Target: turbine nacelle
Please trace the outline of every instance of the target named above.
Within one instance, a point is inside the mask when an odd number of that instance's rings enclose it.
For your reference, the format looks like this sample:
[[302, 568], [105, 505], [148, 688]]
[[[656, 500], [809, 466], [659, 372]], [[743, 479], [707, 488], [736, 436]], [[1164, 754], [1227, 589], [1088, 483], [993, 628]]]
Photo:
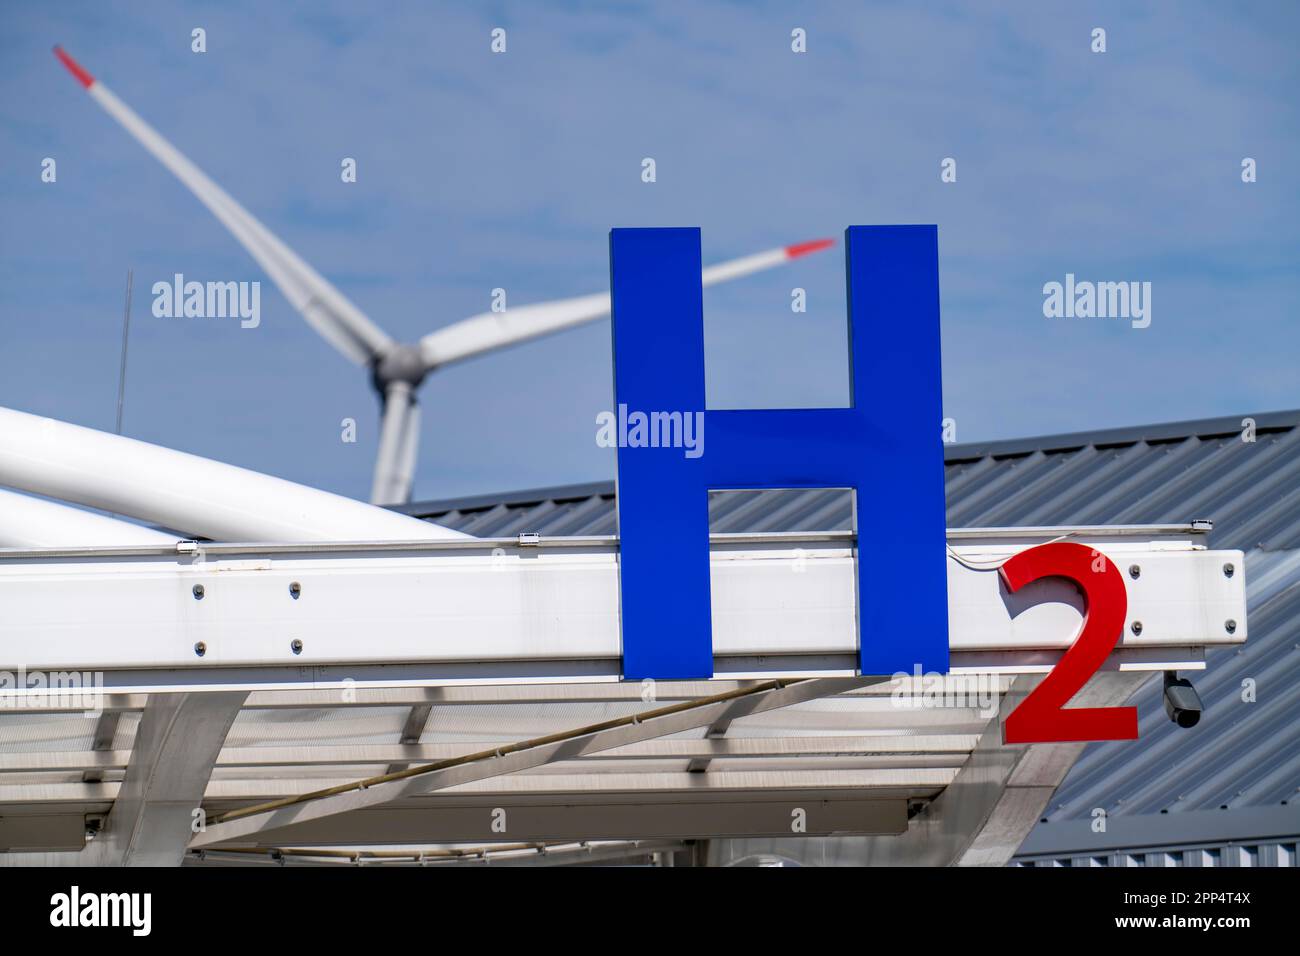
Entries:
[[371, 375], [374, 386], [381, 395], [385, 394], [394, 383], [404, 383], [412, 389], [418, 388], [432, 368], [426, 364], [420, 346], [411, 344], [397, 344], [378, 357], [371, 365]]

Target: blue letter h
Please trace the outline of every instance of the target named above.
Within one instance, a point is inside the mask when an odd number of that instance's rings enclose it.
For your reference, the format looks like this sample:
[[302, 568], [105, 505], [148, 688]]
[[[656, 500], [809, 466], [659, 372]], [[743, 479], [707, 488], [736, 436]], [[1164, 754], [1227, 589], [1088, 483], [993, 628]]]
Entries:
[[846, 232], [851, 397], [849, 408], [774, 410], [705, 410], [700, 231], [693, 228], [614, 229], [610, 242], [616, 404], [635, 412], [704, 413], [703, 455], [689, 459], [680, 448], [619, 446], [617, 455], [623, 672], [626, 679], [696, 679], [714, 674], [710, 607], [708, 490], [732, 488], [851, 488], [855, 491], [859, 664], [861, 674], [948, 670], [948, 643], [937, 239], [936, 226], [851, 226]]

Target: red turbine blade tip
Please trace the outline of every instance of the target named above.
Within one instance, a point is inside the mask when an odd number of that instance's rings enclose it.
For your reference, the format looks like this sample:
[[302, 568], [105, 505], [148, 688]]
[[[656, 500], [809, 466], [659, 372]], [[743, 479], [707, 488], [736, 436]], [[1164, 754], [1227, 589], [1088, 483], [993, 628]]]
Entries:
[[85, 88], [89, 89], [95, 81], [93, 76], [88, 72], [59, 46], [55, 45], [53, 49], [55, 54], [69, 71]]
[[813, 241], [796, 244], [785, 247], [785, 252], [788, 258], [796, 258], [823, 250], [831, 247], [835, 244], [835, 240], [831, 239], [822, 239]]

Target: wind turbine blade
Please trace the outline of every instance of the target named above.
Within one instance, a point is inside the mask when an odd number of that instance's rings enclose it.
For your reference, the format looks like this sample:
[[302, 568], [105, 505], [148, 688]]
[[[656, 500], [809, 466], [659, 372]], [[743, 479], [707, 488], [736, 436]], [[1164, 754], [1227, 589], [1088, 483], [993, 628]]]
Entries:
[[176, 544], [177, 536], [31, 496], [0, 489], [0, 547], [27, 548], [113, 547], [143, 545], [165, 546]]
[[379, 447], [374, 472], [371, 502], [380, 505], [403, 504], [409, 501], [419, 442], [420, 412], [410, 385], [399, 381], [390, 384], [385, 393]]
[[[610, 314], [610, 297], [607, 292], [511, 308], [503, 312], [485, 312], [457, 322], [426, 335], [420, 342], [421, 357], [430, 369], [598, 319]], [[702, 270], [702, 284], [708, 286], [746, 276], [830, 247], [835, 240], [826, 239], [777, 248], [710, 266]]]
[[0, 407], [0, 484], [18, 489], [137, 518], [216, 540], [243, 542], [302, 542], [328, 540], [427, 540], [470, 537], [462, 533], [364, 503], [238, 467], [151, 444]]
[[344, 355], [362, 366], [393, 346], [393, 341], [327, 280], [308, 265], [171, 144], [57, 45], [54, 53], [87, 90], [91, 97], [171, 172], [226, 226], [312, 327]]

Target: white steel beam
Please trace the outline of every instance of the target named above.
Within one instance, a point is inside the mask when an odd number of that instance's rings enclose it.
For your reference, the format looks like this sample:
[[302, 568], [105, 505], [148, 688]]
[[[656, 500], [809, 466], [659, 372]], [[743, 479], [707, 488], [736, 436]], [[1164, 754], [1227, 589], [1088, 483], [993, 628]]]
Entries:
[[84, 852], [86, 865], [179, 865], [203, 798], [215, 760], [246, 696], [238, 691], [218, 694], [158, 695], [151, 698], [143, 714], [131, 758], [102, 833]]
[[0, 484], [47, 496], [145, 520], [190, 534], [218, 540], [273, 541], [465, 539], [459, 532], [344, 497], [227, 464], [140, 441], [6, 408], [0, 408]]
[[[644, 741], [582, 757], [581, 765], [591, 762], [708, 759], [750, 760], [780, 758], [833, 757], [915, 757], [922, 759], [948, 755], [968, 755], [979, 738], [974, 734], [920, 734], [881, 736], [796, 736]], [[351, 765], [429, 762], [465, 756], [483, 749], [483, 744], [445, 743], [407, 744], [346, 744], [227, 747], [220, 752], [215, 766], [222, 769], [274, 767], [288, 769]], [[0, 774], [64, 771], [101, 771], [125, 769], [130, 756], [130, 750], [54, 751], [0, 752]]]
[[[425, 705], [569, 704], [647, 701], [647, 688], [639, 683], [591, 683], [485, 684], [433, 686], [357, 687], [318, 689], [258, 691], [249, 694], [245, 710], [305, 709], [320, 708], [351, 710], [392, 706], [413, 707]], [[659, 702], [685, 700], [736, 689], [747, 683], [739, 680], [716, 679], [696, 681], [660, 681], [653, 685], [653, 700]], [[78, 699], [0, 697], [0, 713], [81, 713], [86, 705]], [[936, 687], [934, 675], [919, 679], [907, 677], [871, 685], [845, 695], [852, 697], [892, 697], [897, 694], [914, 695]], [[109, 695], [101, 701], [97, 711], [142, 711], [149, 696], [143, 693]], [[945, 676], [941, 688], [960, 689], [969, 679], [967, 675]], [[1015, 677], [1001, 674], [995, 684], [991, 679], [987, 686], [1001, 694]]]
[[[534, 768], [455, 786], [456, 798], [490, 795], [495, 799], [548, 797], [564, 803], [581, 796], [637, 794], [645, 801], [675, 799], [688, 794], [748, 792], [761, 793], [850, 791], [874, 799], [932, 796], [950, 784], [960, 767], [939, 765], [954, 762], [935, 758], [920, 758], [922, 766], [867, 769], [828, 769], [810, 766], [825, 761], [797, 760], [810, 765], [808, 769], [791, 768], [792, 760], [782, 769], [748, 770], [674, 771], [611, 773], [587, 765], [557, 764], [554, 770]], [[301, 777], [273, 774], [237, 779], [209, 779], [202, 799], [184, 803], [186, 834], [201, 801], [210, 809], [217, 807], [236, 810], [262, 802], [270, 802], [349, 785], [357, 779], [336, 769], [329, 777]], [[15, 784], [0, 786], [0, 803], [22, 803], [38, 800], [49, 803], [77, 804], [122, 797], [122, 784], [81, 782], [61, 784]], [[403, 799], [399, 802], [431, 806], [444, 800], [441, 795]]]
[[598, 841], [576, 840], [571, 842], [551, 843], [538, 842], [425, 849], [378, 851], [341, 850], [326, 848], [240, 848], [193, 851], [186, 861], [187, 865], [218, 866], [251, 866], [255, 865], [290, 866], [491, 866], [500, 867], [575, 865], [618, 862], [650, 864], [657, 858], [683, 852], [687, 845], [679, 841], [643, 840], [621, 841]]
[[[327, 543], [315, 545], [184, 545], [181, 552], [0, 551], [0, 661], [34, 670], [103, 672], [105, 688], [118, 692], [425, 684], [614, 681], [620, 677], [617, 542], [611, 538], [556, 538], [532, 545], [509, 539], [406, 543]], [[1202, 669], [1206, 647], [1239, 644], [1247, 638], [1242, 552], [1207, 550], [1184, 530], [1133, 529], [1126, 537], [1092, 529], [1036, 529], [1033, 533], [988, 532], [988, 541], [957, 538], [948, 570], [952, 672], [1045, 673], [1077, 636], [1082, 604], [1076, 588], [1061, 579], [1044, 580], [1007, 596], [995, 565], [1022, 547], [1063, 535], [1092, 546], [1126, 570], [1130, 622], [1106, 668], [1124, 670]], [[857, 660], [854, 541], [850, 535], [715, 535], [712, 566], [715, 672], [719, 678], [852, 674]]]
[[15, 548], [47, 548], [144, 545], [167, 546], [176, 544], [177, 536], [29, 495], [19, 494], [0, 488], [0, 547]]

